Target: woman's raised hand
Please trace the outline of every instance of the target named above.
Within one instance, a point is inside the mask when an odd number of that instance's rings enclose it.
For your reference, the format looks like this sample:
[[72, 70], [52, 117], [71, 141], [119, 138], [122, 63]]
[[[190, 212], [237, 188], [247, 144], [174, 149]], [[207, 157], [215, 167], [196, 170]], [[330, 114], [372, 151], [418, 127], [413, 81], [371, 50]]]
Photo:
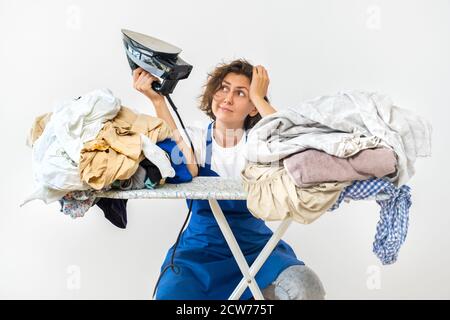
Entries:
[[165, 98], [161, 95], [152, 88], [153, 81], [159, 81], [156, 77], [139, 67], [133, 70], [133, 87], [138, 91], [142, 93], [147, 97], [153, 102], [160, 100]]
[[249, 94], [251, 99], [254, 104], [259, 100], [264, 98], [267, 94], [269, 82], [269, 77], [266, 69], [263, 66], [259, 65], [253, 67], [253, 71]]

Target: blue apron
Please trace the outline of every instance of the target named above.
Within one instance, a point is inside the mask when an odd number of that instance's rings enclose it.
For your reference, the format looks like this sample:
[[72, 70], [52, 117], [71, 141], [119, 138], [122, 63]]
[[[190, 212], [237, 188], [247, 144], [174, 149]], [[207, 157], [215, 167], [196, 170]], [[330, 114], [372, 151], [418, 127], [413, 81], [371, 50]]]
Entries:
[[[176, 252], [174, 260], [175, 268], [168, 268], [161, 278], [157, 290], [156, 299], [211, 300], [224, 300], [229, 298], [243, 276], [215, 219], [210, 207], [208, 200], [197, 200], [187, 199], [188, 206], [192, 200], [192, 215], [188, 225], [182, 234]], [[246, 200], [219, 200], [218, 202], [243, 253], [249, 265], [253, 263], [273, 233], [265, 224], [263, 220], [254, 217], [247, 208]], [[261, 290], [270, 285], [285, 268], [294, 265], [305, 264], [296, 258], [295, 254], [290, 246], [281, 240], [259, 271], [255, 278]], [[212, 144], [212, 122], [208, 128], [206, 146], [206, 156], [205, 167], [200, 167], [199, 176], [219, 176], [211, 168]], [[169, 265], [174, 247], [172, 246], [169, 250], [162, 266], [161, 271]], [[248, 287], [240, 298], [246, 300], [253, 297]]]

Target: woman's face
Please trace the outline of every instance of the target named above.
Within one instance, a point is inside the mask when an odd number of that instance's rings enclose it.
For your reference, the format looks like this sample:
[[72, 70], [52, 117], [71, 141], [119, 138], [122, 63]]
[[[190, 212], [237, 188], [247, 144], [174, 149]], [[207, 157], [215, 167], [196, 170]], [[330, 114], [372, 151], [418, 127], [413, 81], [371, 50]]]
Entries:
[[256, 108], [251, 101], [249, 96], [250, 80], [244, 75], [233, 73], [228, 73], [225, 77], [219, 89], [213, 97], [212, 106], [212, 111], [217, 120], [234, 126], [243, 124], [244, 120], [248, 115], [253, 116], [257, 114], [258, 112]]

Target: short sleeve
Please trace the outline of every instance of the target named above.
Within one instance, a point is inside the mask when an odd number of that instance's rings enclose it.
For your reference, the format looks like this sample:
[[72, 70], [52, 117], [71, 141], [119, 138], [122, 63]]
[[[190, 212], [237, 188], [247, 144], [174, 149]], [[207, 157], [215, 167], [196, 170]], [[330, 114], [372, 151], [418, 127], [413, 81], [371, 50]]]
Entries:
[[205, 159], [206, 137], [206, 130], [202, 128], [193, 126], [186, 127], [186, 132], [182, 132], [183, 138], [186, 144], [190, 147], [190, 142], [187, 138], [186, 134], [188, 134], [192, 142], [193, 146], [195, 150], [195, 157], [197, 162], [200, 166], [204, 166]]

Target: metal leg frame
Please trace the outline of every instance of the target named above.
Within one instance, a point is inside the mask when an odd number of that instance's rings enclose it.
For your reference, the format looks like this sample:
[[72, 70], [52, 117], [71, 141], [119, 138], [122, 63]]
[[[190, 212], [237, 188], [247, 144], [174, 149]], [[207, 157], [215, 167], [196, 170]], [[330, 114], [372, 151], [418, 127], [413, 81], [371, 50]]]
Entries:
[[254, 277], [260, 269], [285, 233], [293, 220], [289, 217], [284, 219], [267, 243], [250, 268], [242, 252], [216, 199], [210, 199], [209, 202], [213, 213], [221, 230], [244, 277], [240, 282], [229, 298], [229, 300], [238, 300], [248, 286], [255, 300], [264, 300], [262, 293]]

